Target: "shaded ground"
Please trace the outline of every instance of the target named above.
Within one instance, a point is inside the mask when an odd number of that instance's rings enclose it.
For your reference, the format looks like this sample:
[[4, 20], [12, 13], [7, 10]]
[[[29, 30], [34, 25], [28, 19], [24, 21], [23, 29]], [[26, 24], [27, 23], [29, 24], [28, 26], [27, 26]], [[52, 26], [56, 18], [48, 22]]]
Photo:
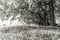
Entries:
[[43, 27], [45, 26], [41, 27], [37, 27], [33, 26], [35, 27], [29, 26], [22, 26], [24, 27], [20, 26], [22, 27], [17, 26], [19, 27], [15, 27], [5, 28], [5, 29], [0, 31], [0, 40], [60, 40], [60, 28], [56, 27], [51, 28], [53, 27]]

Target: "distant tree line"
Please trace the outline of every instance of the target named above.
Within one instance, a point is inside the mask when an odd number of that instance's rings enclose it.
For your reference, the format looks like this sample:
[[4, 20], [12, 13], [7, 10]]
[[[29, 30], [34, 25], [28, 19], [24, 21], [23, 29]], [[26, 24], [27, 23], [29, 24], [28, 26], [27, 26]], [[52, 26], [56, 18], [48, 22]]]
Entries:
[[[4, 20], [2, 21], [7, 20], [10, 18], [11, 18], [10, 21], [17, 20], [18, 18], [18, 22], [19, 21], [23, 20], [29, 24], [30, 23], [34, 23], [40, 25], [46, 25], [44, 26], [49, 25], [55, 25], [54, 14], [54, 0], [30, 0], [32, 2], [30, 3], [29, 4], [29, 0], [14, 0], [15, 1], [10, 0], [13, 2], [11, 4], [7, 3], [10, 1], [7, 0], [4, 2], [0, 1], [1, 2], [0, 5], [0, 6], [3, 5], [4, 7], [4, 9], [0, 8], [0, 13], [1, 15], [0, 16], [1, 20]], [[19, 16], [19, 17], [16, 16], [20, 15]]]

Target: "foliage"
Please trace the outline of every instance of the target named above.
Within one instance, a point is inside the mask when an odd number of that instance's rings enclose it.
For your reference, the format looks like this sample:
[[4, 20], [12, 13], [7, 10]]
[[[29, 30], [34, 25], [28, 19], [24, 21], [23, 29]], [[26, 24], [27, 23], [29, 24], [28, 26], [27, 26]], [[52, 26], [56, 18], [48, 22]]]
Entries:
[[[17, 20], [20, 21], [23, 20], [24, 22], [27, 22], [29, 24], [29, 23], [37, 23], [37, 24], [40, 24], [41, 22], [45, 22], [43, 20], [45, 20], [45, 17], [44, 16], [46, 16], [44, 15], [46, 10], [49, 10], [49, 8], [48, 8], [49, 6], [47, 6], [47, 9], [45, 10], [45, 6], [47, 2], [49, 2], [50, 0], [5, 0], [5, 1], [3, 1], [2, 0], [0, 1], [0, 6], [2, 6], [2, 7], [0, 7], [0, 17], [3, 22], [4, 20], [10, 20], [11, 21]], [[44, 3], [46, 3], [44, 4]], [[49, 18], [49, 16], [48, 17]], [[49, 12], [48, 12], [49, 13]], [[47, 15], [47, 14], [46, 14]], [[49, 19], [48, 19], [49, 20]], [[42, 21], [41, 21], [42, 20]]]
[[[3, 7], [1, 8], [0, 9], [0, 17], [2, 21], [7, 20], [11, 19], [9, 20], [11, 21], [19, 19], [17, 20], [19, 21], [23, 20], [28, 23], [32, 22], [32, 23], [36, 21], [37, 21], [37, 16], [39, 16], [35, 14], [34, 11], [35, 10], [37, 10], [32, 8], [29, 6], [32, 5], [28, 2], [29, 0], [28, 1], [22, 0], [12, 0], [14, 1], [10, 0], [7, 0], [3, 1], [1, 0], [0, 3], [1, 1], [0, 5], [1, 6]], [[33, 11], [31, 10], [33, 9]], [[30, 10], [30, 8], [31, 8], [31, 9]], [[19, 16], [18, 17], [18, 15], [19, 15]]]

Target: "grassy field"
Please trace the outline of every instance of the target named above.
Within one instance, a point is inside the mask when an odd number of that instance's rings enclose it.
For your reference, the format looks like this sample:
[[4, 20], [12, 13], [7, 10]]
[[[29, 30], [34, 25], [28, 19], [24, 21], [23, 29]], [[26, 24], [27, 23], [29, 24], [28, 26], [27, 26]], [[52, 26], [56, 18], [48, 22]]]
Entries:
[[0, 33], [0, 40], [60, 40], [60, 28], [58, 27], [53, 27], [47, 26], [49, 27], [40, 26], [34, 27], [36, 26], [19, 26], [15, 27], [12, 27], [8, 28], [10, 27], [4, 29], [3, 27], [4, 30], [1, 30]]

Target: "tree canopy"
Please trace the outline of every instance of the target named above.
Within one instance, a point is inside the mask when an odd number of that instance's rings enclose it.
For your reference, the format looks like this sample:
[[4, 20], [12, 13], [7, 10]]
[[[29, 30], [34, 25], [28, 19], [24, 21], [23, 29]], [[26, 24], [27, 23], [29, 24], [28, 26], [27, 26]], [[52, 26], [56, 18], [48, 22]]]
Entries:
[[[45, 4], [47, 4], [50, 0], [0, 0], [0, 18], [2, 21], [7, 20], [13, 21], [16, 20], [20, 21], [23, 20], [25, 22], [29, 23], [33, 23], [40, 24], [41, 22], [45, 22], [43, 21], [45, 17], [44, 16], [48, 15], [46, 13], [45, 11], [49, 10], [49, 6]], [[47, 16], [48, 20], [49, 20], [49, 14], [48, 17]], [[46, 6], [46, 10], [45, 8]], [[47, 12], [49, 13], [49, 11]], [[45, 15], [45, 14], [46, 14], [46, 15]], [[48, 21], [48, 22], [49, 22], [49, 21]]]

